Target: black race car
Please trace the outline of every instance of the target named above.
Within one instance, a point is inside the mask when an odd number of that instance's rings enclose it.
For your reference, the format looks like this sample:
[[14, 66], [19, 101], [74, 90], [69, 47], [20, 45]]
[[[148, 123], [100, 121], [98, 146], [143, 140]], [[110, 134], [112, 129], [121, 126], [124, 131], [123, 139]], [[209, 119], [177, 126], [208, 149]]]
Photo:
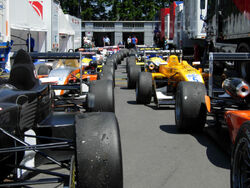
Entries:
[[[0, 85], [0, 187], [12, 187], [19, 186], [28, 187], [37, 184], [45, 184], [60, 183], [67, 187], [109, 187], [118, 188], [123, 187], [122, 162], [121, 147], [118, 123], [115, 114], [111, 112], [74, 112], [54, 111], [52, 106], [53, 96], [50, 85], [42, 85], [36, 77], [34, 73], [34, 66], [30, 56], [25, 51], [19, 50], [16, 56], [7, 82]], [[54, 164], [63, 169], [62, 171], [55, 172], [45, 168], [44, 163]], [[42, 179], [37, 178], [36, 174], [45, 174]], [[42, 164], [44, 168], [40, 168]]]

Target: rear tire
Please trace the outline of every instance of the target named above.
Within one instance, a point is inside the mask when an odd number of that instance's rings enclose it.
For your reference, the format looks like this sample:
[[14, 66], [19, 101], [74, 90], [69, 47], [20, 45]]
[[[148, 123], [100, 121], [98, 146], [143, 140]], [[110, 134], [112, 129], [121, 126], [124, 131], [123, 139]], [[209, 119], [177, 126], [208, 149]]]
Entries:
[[176, 95], [175, 116], [176, 126], [179, 131], [182, 132], [191, 131], [189, 130], [200, 132], [204, 127], [206, 119], [206, 109], [205, 100], [206, 90], [205, 85], [199, 82], [183, 82], [185, 81], [178, 83]]
[[[250, 121], [248, 121], [243, 124], [239, 130], [234, 144], [232, 153], [231, 158], [230, 181], [231, 179], [231, 188], [247, 188], [249, 185], [249, 180], [250, 160]], [[248, 177], [248, 182], [247, 180]], [[244, 183], [245, 180], [245, 185]]]
[[120, 136], [118, 123], [114, 113], [106, 112], [101, 113], [97, 112], [95, 113], [88, 113], [77, 115], [76, 118], [75, 130], [76, 136], [76, 171], [77, 187], [82, 188], [82, 187], [95, 188], [104, 188], [108, 187], [113, 188], [123, 188], [123, 177], [122, 158]]
[[148, 72], [141, 72], [139, 75], [138, 80], [136, 86], [136, 103], [139, 104], [150, 104], [152, 96], [152, 74]]
[[90, 82], [89, 91], [89, 93], [94, 95], [95, 96], [94, 103], [94, 107], [90, 109], [89, 110], [93, 112], [115, 112], [114, 90], [114, 89], [112, 80], [96, 80], [98, 81], [94, 81]]
[[138, 79], [139, 74], [141, 71], [141, 70], [140, 66], [134, 65], [129, 65], [128, 67], [127, 82], [127, 87], [130, 89], [135, 89], [136, 87], [136, 83]]
[[128, 57], [126, 65], [126, 71], [128, 74], [128, 67], [134, 65], [136, 65], [136, 61], [135, 56], [131, 56], [133, 57]]
[[111, 80], [113, 83], [114, 88], [115, 86], [115, 74], [114, 67], [111, 65], [104, 65], [102, 69], [102, 75], [101, 79], [104, 80]]

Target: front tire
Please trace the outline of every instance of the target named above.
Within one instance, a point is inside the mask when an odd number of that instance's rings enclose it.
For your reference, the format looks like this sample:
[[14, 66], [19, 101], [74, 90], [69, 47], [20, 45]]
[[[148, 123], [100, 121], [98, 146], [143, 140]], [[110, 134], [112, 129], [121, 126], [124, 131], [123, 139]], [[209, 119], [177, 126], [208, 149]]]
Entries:
[[94, 81], [90, 82], [89, 91], [89, 93], [94, 95], [94, 107], [93, 107], [90, 109], [89, 110], [93, 112], [115, 112], [114, 90], [114, 89], [112, 80], [96, 80], [98, 81]]
[[139, 75], [139, 77], [136, 86], [136, 103], [139, 104], [150, 104], [152, 96], [152, 74], [148, 72], [141, 72]]
[[204, 127], [206, 119], [206, 109], [205, 100], [206, 90], [205, 85], [199, 82], [180, 82], [177, 87], [176, 97], [175, 114], [176, 128], [181, 132], [192, 131], [201, 132]]
[[104, 65], [102, 69], [102, 75], [101, 79], [104, 80], [111, 80], [113, 83], [114, 88], [115, 86], [115, 71], [113, 65]]
[[234, 145], [231, 157], [231, 165], [230, 174], [231, 184], [231, 188], [248, 188], [250, 184], [249, 180], [250, 174], [250, 121], [244, 123], [239, 130]]
[[141, 70], [140, 66], [134, 65], [130, 65], [129, 63], [128, 67], [127, 82], [127, 87], [130, 89], [135, 89], [136, 87], [136, 83], [138, 79], [139, 74], [141, 71]]
[[123, 177], [122, 158], [120, 136], [118, 123], [114, 113], [106, 112], [96, 112], [94, 113], [89, 113], [81, 114], [76, 116], [76, 123], [75, 127], [76, 139], [76, 171], [77, 187], [80, 188], [84, 187], [93, 188], [123, 188]]

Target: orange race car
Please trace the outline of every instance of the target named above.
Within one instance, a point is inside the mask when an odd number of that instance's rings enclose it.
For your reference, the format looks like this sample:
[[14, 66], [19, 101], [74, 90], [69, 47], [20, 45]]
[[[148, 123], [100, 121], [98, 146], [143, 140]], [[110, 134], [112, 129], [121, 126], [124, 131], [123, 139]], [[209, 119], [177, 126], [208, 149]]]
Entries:
[[[100, 79], [102, 77], [104, 77], [108, 79], [113, 81], [113, 67], [109, 66], [98, 65], [96, 61], [91, 58], [91, 56], [96, 54], [93, 52], [84, 52], [80, 54], [82, 54], [82, 58], [81, 63], [76, 59], [60, 59], [52, 69], [52, 66], [44, 65], [39, 66], [38, 71], [38, 76], [43, 83], [53, 83], [53, 85], [63, 85], [76, 84], [81, 82], [92, 81]], [[54, 91], [56, 96], [61, 96], [67, 94], [72, 91], [64, 89], [60, 90], [59, 89]], [[87, 86], [86, 85], [85, 90], [87, 90]], [[81, 71], [81, 67], [82, 69], [82, 74]]]
[[[101, 108], [107, 111], [114, 111], [114, 71], [113, 66], [109, 65], [98, 65], [90, 56], [94, 52], [86, 52], [82, 53], [78, 52], [72, 53], [54, 53], [30, 53], [33, 59], [52, 59], [59, 60], [53, 65], [48, 65], [49, 62], [45, 64], [40, 65], [38, 69], [38, 76], [40, 80], [43, 84], [50, 84], [53, 90], [54, 98], [54, 108], [60, 111], [63, 110], [78, 111], [84, 106], [91, 106], [91, 108], [97, 109]], [[90, 101], [89, 104], [84, 104], [88, 101]], [[97, 104], [102, 104], [101, 106]]]
[[[210, 53], [209, 60], [209, 68], [208, 95], [204, 84], [197, 82], [180, 82], [177, 87], [175, 112], [176, 126], [179, 131], [199, 131], [204, 130], [217, 141], [225, 149], [231, 154], [231, 187], [249, 187], [250, 183], [249, 179], [250, 171], [250, 94], [250, 84], [246, 81], [235, 74], [233, 65], [229, 63], [223, 73], [218, 73], [214, 66], [214, 60], [217, 63], [225, 63], [229, 61], [249, 61], [250, 53]], [[205, 123], [207, 125], [204, 129]]]

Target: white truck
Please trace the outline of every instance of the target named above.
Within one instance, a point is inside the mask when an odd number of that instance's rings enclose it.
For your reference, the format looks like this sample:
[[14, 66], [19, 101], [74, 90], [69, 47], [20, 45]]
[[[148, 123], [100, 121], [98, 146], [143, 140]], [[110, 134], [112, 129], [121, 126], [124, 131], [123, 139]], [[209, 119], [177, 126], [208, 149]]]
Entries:
[[[235, 0], [208, 0], [207, 4], [208, 8], [207, 17], [206, 19], [208, 24], [207, 27], [207, 39], [210, 44], [210, 48], [217, 50], [215, 51], [230, 52], [246, 52], [250, 53], [250, 11], [249, 0], [243, 0], [239, 1]], [[244, 61], [240, 63], [235, 61], [235, 68], [242, 77], [248, 81], [250, 81], [250, 65], [248, 61], [244, 62]]]

